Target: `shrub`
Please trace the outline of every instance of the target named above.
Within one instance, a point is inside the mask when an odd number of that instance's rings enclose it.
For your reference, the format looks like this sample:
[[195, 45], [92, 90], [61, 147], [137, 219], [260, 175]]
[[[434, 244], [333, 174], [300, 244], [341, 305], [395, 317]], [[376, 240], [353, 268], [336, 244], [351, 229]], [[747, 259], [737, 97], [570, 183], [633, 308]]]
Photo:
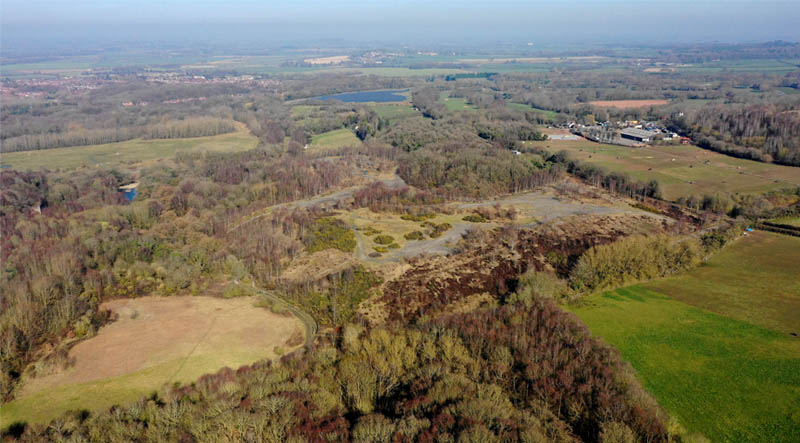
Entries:
[[407, 214], [401, 215], [401, 219], [408, 221], [422, 222], [436, 217], [436, 213], [426, 213], [417, 215]]
[[446, 223], [436, 224], [431, 223], [432, 231], [428, 234], [432, 238], [436, 238], [440, 237], [443, 233], [452, 228], [452, 224]]
[[420, 240], [424, 239], [424, 234], [420, 231], [413, 231], [404, 235], [405, 240]]
[[388, 247], [379, 246], [375, 246], [374, 248], [373, 246], [374, 251], [378, 253], [384, 253], [388, 252]]
[[389, 250], [390, 249], [396, 249], [400, 248], [399, 244], [395, 243], [392, 243], [388, 245]]
[[374, 228], [370, 226], [364, 228], [360, 231], [366, 236], [371, 236], [382, 233], [381, 232], [381, 231]]
[[473, 223], [484, 223], [488, 220], [481, 215], [477, 214], [471, 214], [462, 218], [463, 221], [465, 221]]
[[570, 280], [573, 288], [582, 290], [595, 291], [643, 280], [660, 277], [692, 267], [699, 263], [701, 256], [701, 247], [695, 239], [674, 240], [664, 235], [651, 238], [641, 237], [626, 238], [613, 243], [594, 247], [585, 252], [580, 258], [570, 274]]
[[331, 217], [324, 217], [317, 219], [311, 233], [304, 239], [308, 252], [315, 252], [333, 248], [346, 252], [350, 252], [354, 251], [356, 244], [355, 236], [352, 230], [347, 227], [342, 221]]
[[378, 235], [372, 240], [376, 243], [382, 245], [388, 245], [394, 243], [395, 241], [393, 237], [388, 235]]

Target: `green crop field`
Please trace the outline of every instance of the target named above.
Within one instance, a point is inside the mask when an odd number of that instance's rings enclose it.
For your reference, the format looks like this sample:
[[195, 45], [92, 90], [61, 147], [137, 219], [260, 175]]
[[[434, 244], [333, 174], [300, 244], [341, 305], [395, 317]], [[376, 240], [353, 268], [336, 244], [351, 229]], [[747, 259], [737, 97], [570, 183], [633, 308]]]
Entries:
[[2, 154], [1, 163], [18, 170], [56, 169], [70, 169], [82, 166], [112, 168], [127, 163], [138, 163], [173, 157], [177, 152], [228, 152], [243, 151], [255, 148], [258, 143], [257, 139], [242, 127], [238, 132], [214, 136], [179, 139], [162, 139], [146, 140], [138, 139], [115, 143], [19, 152]]
[[784, 333], [800, 333], [800, 238], [760, 231], [755, 231], [727, 246], [701, 266], [684, 274], [647, 283], [642, 286], [688, 304]]
[[311, 148], [320, 149], [333, 149], [346, 146], [356, 146], [361, 144], [361, 142], [350, 129], [343, 128], [312, 136]]
[[595, 143], [587, 140], [571, 141], [525, 142], [531, 145], [545, 149], [553, 154], [565, 149], [573, 158], [603, 167], [610, 171], [626, 172], [634, 178], [644, 181], [655, 179], [660, 183], [664, 197], [671, 200], [692, 195], [699, 196], [721, 192], [738, 193], [757, 193], [800, 185], [800, 168], [758, 162], [736, 158], [688, 145], [651, 146], [644, 148], [635, 148]]
[[[569, 308], [585, 322], [594, 334], [617, 347], [625, 360], [631, 363], [643, 384], [690, 434], [701, 434], [713, 441], [738, 442], [795, 442], [800, 428], [800, 339], [695, 307], [640, 286], [633, 286], [588, 297], [582, 306]], [[753, 299], [755, 305], [761, 299]]]

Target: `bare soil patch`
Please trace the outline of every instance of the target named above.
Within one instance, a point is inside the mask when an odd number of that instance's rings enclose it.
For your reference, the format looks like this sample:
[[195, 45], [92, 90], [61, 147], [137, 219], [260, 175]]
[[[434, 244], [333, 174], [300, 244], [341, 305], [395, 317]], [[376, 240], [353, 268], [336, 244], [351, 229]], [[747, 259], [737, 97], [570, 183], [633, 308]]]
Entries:
[[669, 104], [667, 100], [659, 99], [650, 99], [648, 100], [621, 100], [599, 101], [590, 101], [589, 104], [594, 106], [601, 107], [624, 108], [637, 108]]

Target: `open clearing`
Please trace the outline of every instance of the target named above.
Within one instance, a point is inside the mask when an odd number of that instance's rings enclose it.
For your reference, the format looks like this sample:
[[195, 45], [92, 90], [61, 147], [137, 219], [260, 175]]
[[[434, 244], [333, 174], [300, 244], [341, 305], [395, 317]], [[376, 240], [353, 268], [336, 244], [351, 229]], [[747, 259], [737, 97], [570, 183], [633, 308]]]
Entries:
[[2, 163], [18, 170], [57, 169], [70, 169], [83, 166], [108, 168], [117, 167], [125, 163], [139, 163], [173, 157], [178, 152], [188, 153], [209, 152], [233, 152], [250, 150], [257, 146], [259, 140], [247, 131], [244, 125], [238, 124], [239, 128], [236, 132], [214, 136], [176, 139], [157, 139], [149, 140], [137, 139], [116, 143], [8, 153], [2, 153]]
[[343, 128], [312, 136], [312, 139], [310, 148], [317, 149], [333, 149], [348, 146], [357, 146], [361, 144], [361, 142], [350, 129]]
[[670, 103], [666, 100], [660, 99], [644, 99], [642, 100], [618, 100], [596, 101], [590, 101], [589, 104], [598, 107], [607, 107], [623, 109], [632, 108], [639, 108], [644, 107], [664, 105]]
[[100, 329], [98, 335], [75, 345], [68, 354], [75, 364], [63, 371], [26, 381], [15, 400], [2, 406], [2, 428], [16, 421], [42, 422], [50, 420], [69, 409], [104, 409], [116, 404], [133, 401], [170, 383], [191, 381], [224, 367], [235, 368], [294, 349], [303, 343], [304, 331], [302, 323], [293, 316], [282, 316], [254, 306], [255, 299], [251, 297], [228, 299], [194, 296], [173, 296], [115, 300], [102, 305], [118, 314], [118, 320]]
[[680, 301], [724, 315], [785, 333], [800, 333], [800, 238], [761, 231], [755, 231], [729, 245], [701, 266], [685, 274], [644, 284], [643, 287], [662, 293]]
[[800, 216], [789, 216], [787, 217], [783, 217], [771, 220], [770, 221], [774, 223], [783, 224], [798, 227], [800, 227]]
[[700, 309], [639, 286], [633, 286], [588, 297], [582, 306], [568, 308], [579, 316], [589, 327], [593, 334], [614, 345], [634, 368], [643, 384], [674, 417], [691, 433], [699, 433], [716, 441], [743, 442], [795, 442], [800, 424], [800, 339], [784, 334]]
[[577, 141], [539, 142], [526, 142], [527, 144], [541, 148], [553, 153], [566, 150], [573, 159], [598, 165], [612, 171], [624, 172], [639, 180], [646, 181], [655, 178], [660, 184], [665, 199], [671, 200], [692, 195], [699, 196], [721, 192], [738, 193], [757, 193], [800, 185], [800, 168], [758, 162], [735, 158], [689, 145], [652, 146], [641, 148], [634, 148], [596, 143], [586, 140]]

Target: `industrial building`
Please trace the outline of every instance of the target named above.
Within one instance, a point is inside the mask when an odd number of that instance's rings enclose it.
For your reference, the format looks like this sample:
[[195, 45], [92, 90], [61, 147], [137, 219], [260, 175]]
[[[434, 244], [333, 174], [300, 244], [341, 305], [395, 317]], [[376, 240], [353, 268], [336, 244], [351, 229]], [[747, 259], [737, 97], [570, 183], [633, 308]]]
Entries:
[[636, 141], [644, 143], [648, 143], [653, 139], [654, 133], [650, 131], [641, 129], [631, 128], [626, 128], [621, 131], [621, 136], [622, 138]]

